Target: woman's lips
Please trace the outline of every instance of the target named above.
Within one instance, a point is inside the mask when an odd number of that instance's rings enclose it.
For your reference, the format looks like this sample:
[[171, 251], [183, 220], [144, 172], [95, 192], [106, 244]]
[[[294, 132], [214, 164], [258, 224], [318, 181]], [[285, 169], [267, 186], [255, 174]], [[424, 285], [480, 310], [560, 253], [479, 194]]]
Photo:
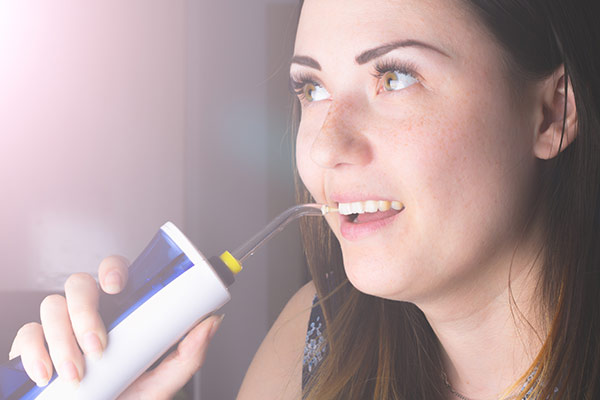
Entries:
[[340, 215], [340, 234], [347, 240], [353, 241], [361, 239], [376, 233], [384, 227], [392, 223], [403, 210], [397, 210], [392, 209], [385, 211], [379, 211], [375, 213], [368, 213], [358, 214], [355, 219], [353, 215]]

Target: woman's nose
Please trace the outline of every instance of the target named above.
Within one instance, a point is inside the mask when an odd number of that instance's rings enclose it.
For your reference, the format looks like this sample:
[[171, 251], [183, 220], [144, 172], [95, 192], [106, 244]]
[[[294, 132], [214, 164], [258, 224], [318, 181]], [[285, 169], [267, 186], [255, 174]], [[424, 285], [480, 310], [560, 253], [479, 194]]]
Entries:
[[349, 105], [332, 103], [329, 108], [327, 115], [321, 128], [312, 144], [310, 151], [311, 158], [315, 163], [324, 168], [334, 168], [344, 165], [352, 165], [363, 166], [368, 164], [372, 159], [372, 150], [368, 140], [357, 125], [352, 122], [354, 120], [363, 120], [364, 118], [359, 118], [356, 111]]

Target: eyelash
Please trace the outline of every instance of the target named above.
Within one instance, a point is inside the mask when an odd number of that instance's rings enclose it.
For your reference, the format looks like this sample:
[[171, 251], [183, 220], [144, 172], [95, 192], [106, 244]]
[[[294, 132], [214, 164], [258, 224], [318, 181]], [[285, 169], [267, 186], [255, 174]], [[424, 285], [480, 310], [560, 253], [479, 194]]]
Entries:
[[[409, 75], [418, 81], [422, 81], [420, 77], [416, 72], [417, 68], [413, 64], [406, 62], [402, 62], [394, 60], [383, 60], [375, 63], [374, 71], [370, 74], [379, 81], [382, 79], [387, 72], [392, 72], [397, 71], [403, 74]], [[311, 73], [305, 72], [300, 72], [294, 74], [290, 79], [290, 85], [292, 92], [298, 96], [300, 100], [305, 100], [304, 89], [305, 85], [310, 84], [323, 86], [316, 77], [316, 76]]]
[[397, 71], [403, 74], [409, 75], [418, 81], [421, 80], [416, 71], [417, 70], [416, 66], [412, 64], [407, 62], [403, 62], [392, 60], [383, 60], [376, 63], [374, 67], [375, 71], [372, 75], [379, 80], [388, 72], [392, 72]]
[[296, 73], [290, 78], [290, 82], [291, 90], [298, 96], [300, 100], [304, 100], [305, 97], [304, 92], [304, 88], [307, 84], [320, 85], [322, 86], [320, 82], [316, 78], [313, 74], [305, 72], [299, 72], [301, 73]]

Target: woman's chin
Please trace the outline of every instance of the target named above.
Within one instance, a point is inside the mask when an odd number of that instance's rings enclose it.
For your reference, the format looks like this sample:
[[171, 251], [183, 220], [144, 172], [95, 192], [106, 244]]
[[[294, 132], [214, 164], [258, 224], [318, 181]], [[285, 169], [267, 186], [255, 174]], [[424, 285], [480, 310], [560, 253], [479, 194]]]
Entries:
[[359, 291], [365, 294], [384, 298], [397, 300], [405, 297], [401, 294], [406, 291], [403, 288], [404, 284], [395, 277], [391, 277], [388, 271], [380, 269], [378, 271], [373, 269], [371, 264], [370, 269], [367, 262], [366, 265], [351, 264], [347, 266], [344, 266], [346, 274], [350, 283]]

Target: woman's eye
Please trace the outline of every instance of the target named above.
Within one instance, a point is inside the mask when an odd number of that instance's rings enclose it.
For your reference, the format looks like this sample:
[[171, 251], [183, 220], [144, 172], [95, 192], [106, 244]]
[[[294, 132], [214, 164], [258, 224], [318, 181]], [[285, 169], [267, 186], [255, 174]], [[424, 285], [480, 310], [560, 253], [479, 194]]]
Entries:
[[313, 102], [327, 99], [331, 96], [324, 87], [319, 84], [315, 83], [306, 83], [303, 88], [302, 93], [305, 99], [309, 102]]
[[418, 82], [418, 80], [410, 74], [398, 70], [390, 71], [392, 70], [385, 72], [382, 76], [382, 85], [384, 90], [389, 91], [395, 91], [403, 89], [408, 87]]

